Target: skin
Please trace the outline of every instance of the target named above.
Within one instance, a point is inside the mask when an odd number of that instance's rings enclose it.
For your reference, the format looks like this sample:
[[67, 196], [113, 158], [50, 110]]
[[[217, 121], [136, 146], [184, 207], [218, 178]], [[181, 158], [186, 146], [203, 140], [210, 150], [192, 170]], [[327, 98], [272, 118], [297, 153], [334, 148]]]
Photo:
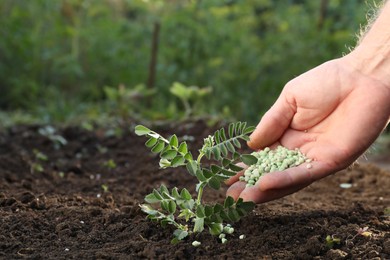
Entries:
[[248, 146], [255, 150], [282, 145], [290, 149], [298, 148], [309, 158], [314, 160], [309, 167], [305, 164], [282, 171], [278, 171], [262, 176], [254, 186], [246, 188], [245, 183], [238, 180], [242, 172], [225, 182], [230, 186], [227, 192], [227, 196], [231, 196], [235, 199], [242, 198], [246, 201], [261, 203], [280, 198], [304, 188], [314, 182], [349, 166], [370, 147], [389, 122], [390, 114], [390, 80], [388, 72], [390, 68], [390, 15], [390, 4], [386, 3], [381, 14], [359, 46], [349, 54], [341, 58], [329, 61], [303, 74], [287, 83], [276, 102], [263, 117], [252, 134]]

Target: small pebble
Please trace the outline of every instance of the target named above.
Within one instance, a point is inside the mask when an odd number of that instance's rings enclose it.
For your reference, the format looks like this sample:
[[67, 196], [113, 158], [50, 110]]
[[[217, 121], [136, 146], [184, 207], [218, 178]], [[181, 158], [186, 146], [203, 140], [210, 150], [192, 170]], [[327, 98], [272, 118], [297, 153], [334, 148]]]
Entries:
[[352, 184], [350, 183], [341, 183], [339, 186], [341, 187], [339, 188], [348, 189], [352, 187]]
[[243, 234], [239, 236], [239, 240], [240, 238], [241, 240], [245, 238], [245, 235]]
[[201, 242], [197, 241], [193, 241], [192, 244], [194, 247], [197, 247], [201, 245]]

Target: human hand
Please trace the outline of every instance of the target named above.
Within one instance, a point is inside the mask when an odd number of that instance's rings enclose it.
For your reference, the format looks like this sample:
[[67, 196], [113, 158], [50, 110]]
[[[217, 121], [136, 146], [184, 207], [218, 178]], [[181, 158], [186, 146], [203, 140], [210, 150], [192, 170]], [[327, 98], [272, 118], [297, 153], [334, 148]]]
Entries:
[[273, 172], [262, 176], [254, 186], [246, 188], [245, 183], [238, 180], [241, 173], [231, 178], [226, 182], [230, 186], [226, 194], [236, 199], [241, 198], [259, 203], [279, 198], [300, 190], [313, 182], [345, 168], [354, 162], [374, 141], [384, 128], [389, 120], [390, 112], [390, 86], [362, 73], [356, 66], [355, 58], [352, 54], [345, 57], [327, 62], [305, 73], [289, 82], [284, 88], [276, 102], [264, 116], [251, 136], [248, 145], [253, 149], [261, 149], [269, 146], [273, 147], [281, 145], [291, 149], [297, 148], [309, 158], [314, 159], [311, 163], [311, 168], [305, 164], [282, 171]]

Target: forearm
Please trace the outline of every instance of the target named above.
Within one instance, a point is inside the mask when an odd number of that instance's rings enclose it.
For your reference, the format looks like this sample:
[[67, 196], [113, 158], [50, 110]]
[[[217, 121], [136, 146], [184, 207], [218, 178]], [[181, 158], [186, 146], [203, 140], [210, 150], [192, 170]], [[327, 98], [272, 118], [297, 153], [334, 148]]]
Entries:
[[371, 25], [369, 30], [361, 40], [359, 45], [347, 56], [352, 59], [352, 61], [355, 67], [364, 74], [379, 81], [390, 89], [390, 1], [386, 1], [378, 17], [372, 25]]

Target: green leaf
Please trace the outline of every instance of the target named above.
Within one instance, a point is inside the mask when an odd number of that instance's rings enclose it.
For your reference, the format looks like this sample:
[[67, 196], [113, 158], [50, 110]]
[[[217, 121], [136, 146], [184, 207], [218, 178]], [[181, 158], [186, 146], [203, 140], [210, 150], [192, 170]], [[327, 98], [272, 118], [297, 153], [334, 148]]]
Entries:
[[188, 236], [188, 232], [184, 230], [178, 229], [176, 229], [173, 234], [175, 237], [176, 238], [179, 240], [181, 240]]
[[174, 147], [178, 147], [178, 139], [176, 135], [173, 135], [170, 137], [169, 144]]
[[204, 208], [205, 215], [206, 217], [210, 217], [214, 212], [213, 207], [208, 205], [207, 204]]
[[147, 214], [148, 214], [150, 218], [151, 218], [159, 213], [158, 211], [153, 208], [149, 205], [145, 204], [141, 204], [140, 206], [142, 211]]
[[202, 205], [198, 205], [196, 209], [196, 216], [199, 218], [203, 218], [205, 217], [205, 213], [204, 206]]
[[207, 149], [205, 150], [205, 154], [207, 158], [207, 159], [211, 159], [211, 155], [212, 153], [211, 149]]
[[226, 137], [224, 128], [220, 129], [220, 135], [221, 141], [225, 141], [228, 139]]
[[234, 176], [238, 173], [234, 171], [225, 170], [227, 169], [222, 169], [221, 171], [224, 175], [229, 176]]
[[182, 142], [179, 147], [178, 150], [178, 152], [182, 154], [183, 155], [187, 154], [188, 152], [188, 150], [186, 142]]
[[228, 128], [228, 132], [229, 138], [233, 138], [234, 136], [234, 131], [235, 127], [234, 123], [230, 123]]
[[241, 133], [240, 129], [241, 131], [241, 122], [236, 122], [235, 127], [235, 133], [236, 135], [240, 135]]
[[218, 166], [214, 164], [213, 163], [210, 167], [211, 170], [213, 174], [216, 174], [220, 172], [221, 168]]
[[173, 188], [171, 193], [174, 198], [178, 200], [179, 199], [181, 199], [180, 195], [179, 195], [177, 187], [175, 187]]
[[221, 142], [220, 137], [220, 133], [218, 129], [214, 134], [214, 139], [217, 145], [218, 144]]
[[230, 164], [229, 167], [232, 171], [238, 172], [244, 169], [244, 168], [241, 167], [234, 164]]
[[222, 211], [223, 210], [223, 206], [220, 204], [218, 203], [214, 205], [213, 209], [214, 213], [218, 213]]
[[155, 195], [156, 194], [150, 193], [152, 194], [147, 194], [149, 195], [145, 196], [144, 200], [148, 203], [152, 203], [150, 204], [156, 203], [160, 201]]
[[249, 136], [245, 135], [244, 135], [240, 137], [242, 138], [241, 139], [245, 140], [246, 141], [250, 141], [250, 140]]
[[193, 158], [191, 153], [190, 152], [186, 152], [188, 153], [183, 157], [188, 161], [193, 161]]
[[204, 218], [201, 218], [197, 217], [196, 219], [195, 217], [195, 222], [193, 230], [193, 232], [202, 232], [204, 229]]
[[230, 165], [231, 161], [225, 158], [222, 160], [222, 166], [224, 167], [228, 167]]
[[168, 159], [166, 160], [171, 160], [176, 157], [177, 153], [175, 150], [168, 150], [166, 151], [161, 154], [161, 158]]
[[243, 132], [243, 134], [247, 135], [248, 134], [252, 133], [256, 128], [255, 126], [250, 126], [246, 128]]
[[224, 208], [228, 208], [232, 206], [233, 206], [235, 201], [234, 200], [231, 196], [229, 196], [225, 199], [224, 204]]
[[207, 169], [203, 169], [203, 171], [202, 171], [204, 176], [208, 179], [212, 177], [214, 174], [210, 171]]
[[175, 157], [171, 162], [172, 167], [175, 167], [184, 165], [185, 161], [184, 157], [180, 155], [179, 155]]
[[188, 190], [185, 188], [183, 188], [180, 194], [182, 198], [182, 199], [187, 200], [193, 199], [192, 198], [192, 197]]
[[196, 176], [199, 181], [203, 182], [207, 180], [203, 174], [201, 170], [197, 170], [196, 172]]
[[209, 230], [210, 234], [214, 235], [218, 235], [223, 231], [223, 227], [222, 223], [210, 223], [212, 224], [208, 224], [209, 228]]
[[157, 143], [158, 139], [153, 137], [152, 137], [145, 143], [146, 147], [151, 148]]
[[231, 221], [231, 220], [227, 214], [223, 209], [221, 212], [220, 210], [220, 215], [223, 220], [227, 221]]
[[226, 157], [228, 153], [226, 146], [223, 144], [220, 145], [220, 150], [224, 158], [225, 157]]
[[241, 146], [240, 142], [236, 139], [232, 139], [232, 141], [235, 147], [236, 146], [237, 148], [241, 148]]
[[196, 172], [198, 168], [198, 166], [196, 162], [197, 161], [189, 161], [186, 165], [186, 167], [188, 171], [191, 175], [195, 176]]
[[164, 149], [165, 145], [164, 141], [160, 140], [158, 142], [151, 150], [153, 153], [158, 153], [162, 151]]
[[245, 201], [245, 203], [241, 197], [236, 203], [236, 207], [238, 207], [246, 211], [247, 212], [248, 212], [252, 211], [255, 207], [255, 203], [250, 201]]
[[163, 198], [159, 192], [155, 189], [154, 188], [153, 193], [156, 198], [156, 199], [161, 200], [163, 200]]
[[208, 182], [209, 186], [214, 189], [217, 190], [220, 188], [221, 184], [220, 182], [217, 178], [213, 177], [214, 178], [210, 178]]
[[219, 146], [215, 146], [212, 148], [212, 152], [214, 156], [215, 160], [219, 161], [221, 158], [220, 151], [218, 147]]
[[141, 136], [146, 135], [152, 132], [150, 129], [142, 125], [138, 125], [135, 127], [135, 131], [136, 135]]
[[229, 220], [230, 218], [233, 222], [237, 222], [240, 218], [240, 217], [238, 213], [235, 209], [229, 209], [228, 214]]
[[246, 122], [242, 122], [240, 128], [240, 133], [242, 133], [243, 134], [247, 124]]
[[160, 186], [160, 193], [163, 194], [161, 193], [165, 193], [169, 194], [169, 191], [167, 187], [163, 184]]
[[175, 237], [169, 242], [173, 245], [175, 245], [179, 243], [181, 241], [177, 238]]
[[162, 200], [161, 203], [161, 208], [164, 210], [169, 212], [169, 202], [165, 200]]
[[254, 156], [249, 154], [244, 154], [240, 156], [242, 157], [241, 158], [242, 162], [249, 166], [257, 163], [258, 159]]
[[232, 153], [234, 153], [235, 152], [235, 148], [234, 147], [230, 141], [226, 141], [226, 146], [228, 150]]
[[172, 200], [170, 200], [169, 203], [168, 207], [168, 211], [170, 214], [174, 214], [176, 211], [176, 203]]

